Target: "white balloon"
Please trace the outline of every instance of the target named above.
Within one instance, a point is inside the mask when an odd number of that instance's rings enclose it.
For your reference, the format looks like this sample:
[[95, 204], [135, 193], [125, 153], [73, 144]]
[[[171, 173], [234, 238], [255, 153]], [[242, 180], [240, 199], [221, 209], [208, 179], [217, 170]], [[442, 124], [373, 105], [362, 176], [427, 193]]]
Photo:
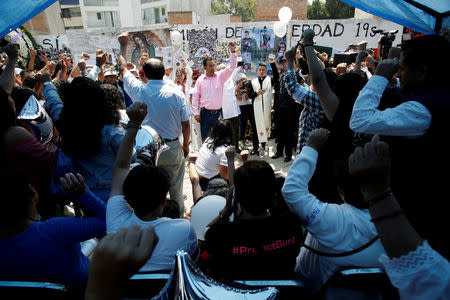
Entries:
[[286, 24], [281, 22], [275, 22], [273, 27], [275, 35], [281, 38], [285, 36], [287, 31]]
[[170, 36], [172, 43], [172, 45], [181, 45], [182, 43], [182, 36], [180, 32], [178, 31], [172, 31], [170, 32]]
[[216, 195], [210, 195], [201, 199], [193, 208], [191, 212], [191, 222], [193, 226], [197, 236], [198, 240], [204, 240], [204, 232], [206, 227], [212, 220], [216, 218], [221, 210], [225, 207], [226, 201], [224, 197]]
[[283, 23], [287, 23], [291, 20], [292, 16], [292, 12], [290, 8], [285, 6], [280, 9], [278, 13], [279, 20]]

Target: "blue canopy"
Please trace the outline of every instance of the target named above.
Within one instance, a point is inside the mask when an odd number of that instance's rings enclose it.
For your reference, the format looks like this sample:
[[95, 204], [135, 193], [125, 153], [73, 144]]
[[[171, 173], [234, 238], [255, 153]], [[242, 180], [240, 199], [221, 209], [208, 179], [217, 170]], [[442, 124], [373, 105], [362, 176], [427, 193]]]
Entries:
[[450, 0], [339, 0], [374, 15], [391, 21], [418, 32], [429, 34], [439, 33], [443, 27], [450, 25]]
[[57, 0], [2, 0], [0, 6], [0, 37], [2, 37], [9, 33], [10, 31], [14, 30], [22, 25], [54, 3]]

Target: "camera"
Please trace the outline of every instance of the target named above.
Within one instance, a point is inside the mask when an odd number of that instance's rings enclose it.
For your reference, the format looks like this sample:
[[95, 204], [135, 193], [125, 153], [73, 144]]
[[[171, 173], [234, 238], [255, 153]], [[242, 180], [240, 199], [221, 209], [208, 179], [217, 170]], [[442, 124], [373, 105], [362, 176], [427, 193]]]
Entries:
[[380, 29], [376, 29], [378, 30], [373, 30], [373, 33], [379, 33], [383, 35], [380, 41], [381, 45], [381, 50], [379, 54], [383, 59], [387, 59], [388, 57], [389, 51], [392, 46], [392, 44], [395, 39], [395, 34], [397, 34], [398, 30], [395, 30], [387, 31]]

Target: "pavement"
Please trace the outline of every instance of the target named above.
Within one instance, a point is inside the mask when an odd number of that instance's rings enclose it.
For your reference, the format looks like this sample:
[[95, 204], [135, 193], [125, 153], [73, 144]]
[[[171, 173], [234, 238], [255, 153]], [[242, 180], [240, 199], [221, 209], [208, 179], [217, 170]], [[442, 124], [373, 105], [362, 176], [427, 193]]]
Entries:
[[[295, 156], [293, 156], [291, 162], [284, 162], [284, 156], [277, 159], [271, 159], [271, 156], [274, 155], [276, 148], [276, 144], [274, 139], [270, 139], [268, 143], [269, 149], [269, 153], [263, 156], [253, 155], [249, 155], [248, 160], [263, 160], [268, 162], [273, 168], [275, 173], [280, 173], [286, 176], [294, 160]], [[189, 212], [193, 205], [192, 186], [189, 177], [189, 170], [187, 162], [186, 164], [185, 175], [183, 185], [183, 194], [187, 196], [187, 198], [184, 203], [185, 205], [185, 212]], [[235, 164], [235, 168], [238, 168], [243, 163], [238, 155], [236, 155]]]

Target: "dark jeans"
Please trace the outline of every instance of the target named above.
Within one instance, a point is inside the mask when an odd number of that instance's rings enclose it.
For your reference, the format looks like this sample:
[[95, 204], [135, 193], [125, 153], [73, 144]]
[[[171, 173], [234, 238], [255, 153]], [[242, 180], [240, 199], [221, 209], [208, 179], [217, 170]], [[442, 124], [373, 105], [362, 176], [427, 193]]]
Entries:
[[248, 120], [249, 120], [253, 131], [252, 137], [253, 149], [258, 150], [259, 146], [258, 139], [256, 133], [256, 126], [255, 122], [253, 104], [248, 104], [250, 105], [244, 105], [240, 106], [241, 114], [239, 117], [240, 121], [240, 140], [244, 140], [245, 136], [245, 131], [247, 127]]
[[295, 142], [295, 133], [297, 120], [296, 119], [296, 113], [295, 109], [291, 108], [280, 107], [275, 110], [275, 119], [278, 137], [278, 141], [276, 153], [282, 155], [284, 151], [286, 156], [292, 156], [292, 152]]
[[238, 150], [239, 132], [239, 116], [235, 116], [237, 117], [234, 117], [226, 120], [230, 121], [232, 127], [233, 133], [232, 139], [232, 143]]
[[222, 109], [216, 110], [210, 110], [203, 108], [201, 108], [200, 114], [201, 122], [200, 120], [201, 131], [202, 141], [204, 141], [208, 135], [211, 129], [214, 124], [222, 115]]

